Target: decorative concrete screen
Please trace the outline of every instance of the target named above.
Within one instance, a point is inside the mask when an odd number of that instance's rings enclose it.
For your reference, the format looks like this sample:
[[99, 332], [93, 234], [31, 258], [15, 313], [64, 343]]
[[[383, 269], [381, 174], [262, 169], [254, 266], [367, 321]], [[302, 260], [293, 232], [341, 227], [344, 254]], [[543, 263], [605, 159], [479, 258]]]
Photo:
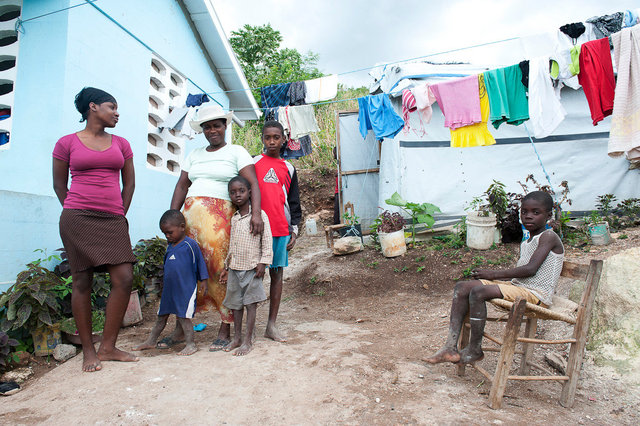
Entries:
[[10, 144], [10, 135], [12, 123], [11, 115], [14, 99], [14, 85], [16, 77], [16, 61], [18, 54], [18, 33], [16, 30], [16, 24], [21, 14], [22, 0], [2, 0], [0, 3], [0, 150], [9, 148]]
[[180, 164], [184, 157], [185, 146], [187, 137], [181, 135], [179, 131], [162, 127], [163, 123], [167, 118], [174, 108], [184, 107], [187, 93], [186, 80], [181, 74], [157, 57], [152, 57], [151, 66], [149, 96], [147, 162], [147, 168], [175, 175], [179, 175], [181, 168]]

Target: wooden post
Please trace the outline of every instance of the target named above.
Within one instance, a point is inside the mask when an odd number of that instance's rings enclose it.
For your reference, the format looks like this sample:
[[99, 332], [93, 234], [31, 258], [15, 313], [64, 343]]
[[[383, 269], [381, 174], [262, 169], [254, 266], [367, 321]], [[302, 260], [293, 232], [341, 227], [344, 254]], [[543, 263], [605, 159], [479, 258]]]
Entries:
[[[518, 374], [524, 376], [529, 374], [529, 362], [534, 349], [533, 343], [523, 343], [523, 353], [519, 370]], [[537, 327], [537, 319], [535, 318], [527, 317], [526, 322], [525, 333], [525, 337], [530, 338], [535, 338]]]
[[489, 396], [489, 406], [493, 409], [501, 409], [502, 401], [512, 361], [523, 316], [526, 306], [526, 301], [522, 297], [518, 297], [511, 308], [508, 321], [506, 325], [502, 348], [497, 365]]
[[560, 400], [560, 404], [564, 407], [569, 408], [573, 406], [575, 399], [575, 395], [585, 349], [591, 314], [602, 270], [603, 260], [592, 260], [587, 278], [585, 289], [578, 312], [576, 323], [573, 336], [577, 341], [571, 345], [566, 372], [570, 379], [564, 383]]
[[[458, 344], [458, 349], [459, 351], [468, 345], [469, 340], [470, 336], [470, 329], [466, 325], [468, 321], [468, 315], [464, 320], [462, 326], [461, 332]], [[465, 369], [466, 365], [463, 363], [457, 363], [457, 376], [465, 376]]]

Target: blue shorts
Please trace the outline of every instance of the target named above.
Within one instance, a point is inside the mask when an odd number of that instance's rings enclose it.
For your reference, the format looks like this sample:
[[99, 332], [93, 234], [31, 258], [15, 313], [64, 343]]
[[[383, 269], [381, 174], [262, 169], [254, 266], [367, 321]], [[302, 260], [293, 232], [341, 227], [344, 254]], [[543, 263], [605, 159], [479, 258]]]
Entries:
[[273, 237], [273, 261], [269, 268], [275, 268], [284, 267], [288, 266], [288, 252], [286, 248], [287, 245], [290, 240], [290, 236], [282, 236], [278, 237]]

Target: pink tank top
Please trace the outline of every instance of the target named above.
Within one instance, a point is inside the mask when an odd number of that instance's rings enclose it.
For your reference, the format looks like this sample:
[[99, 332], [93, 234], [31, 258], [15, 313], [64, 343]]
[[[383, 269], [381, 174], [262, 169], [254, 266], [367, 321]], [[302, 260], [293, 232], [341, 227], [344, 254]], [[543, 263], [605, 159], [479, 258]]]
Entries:
[[95, 151], [85, 146], [75, 133], [61, 137], [53, 149], [53, 157], [68, 163], [71, 176], [71, 185], [63, 205], [64, 209], [82, 209], [102, 211], [120, 215], [124, 215], [123, 203], [120, 182], [120, 174], [126, 160], [134, 157], [128, 140], [112, 134], [112, 145], [104, 151]]

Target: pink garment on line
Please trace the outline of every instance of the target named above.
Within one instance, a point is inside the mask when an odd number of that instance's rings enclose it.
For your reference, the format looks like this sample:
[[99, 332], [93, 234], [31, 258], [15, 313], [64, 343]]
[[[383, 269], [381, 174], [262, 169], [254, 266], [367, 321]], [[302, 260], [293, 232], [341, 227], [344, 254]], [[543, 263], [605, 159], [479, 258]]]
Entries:
[[75, 133], [61, 137], [53, 149], [53, 157], [68, 163], [71, 176], [71, 185], [64, 201], [64, 209], [83, 209], [107, 212], [124, 216], [124, 211], [120, 181], [120, 173], [126, 161], [134, 156], [127, 140], [112, 134], [112, 145], [104, 151], [95, 151], [85, 146]]
[[453, 129], [481, 122], [481, 114], [479, 96], [478, 75], [471, 76], [444, 82], [432, 85], [430, 87], [445, 117], [445, 127]]

